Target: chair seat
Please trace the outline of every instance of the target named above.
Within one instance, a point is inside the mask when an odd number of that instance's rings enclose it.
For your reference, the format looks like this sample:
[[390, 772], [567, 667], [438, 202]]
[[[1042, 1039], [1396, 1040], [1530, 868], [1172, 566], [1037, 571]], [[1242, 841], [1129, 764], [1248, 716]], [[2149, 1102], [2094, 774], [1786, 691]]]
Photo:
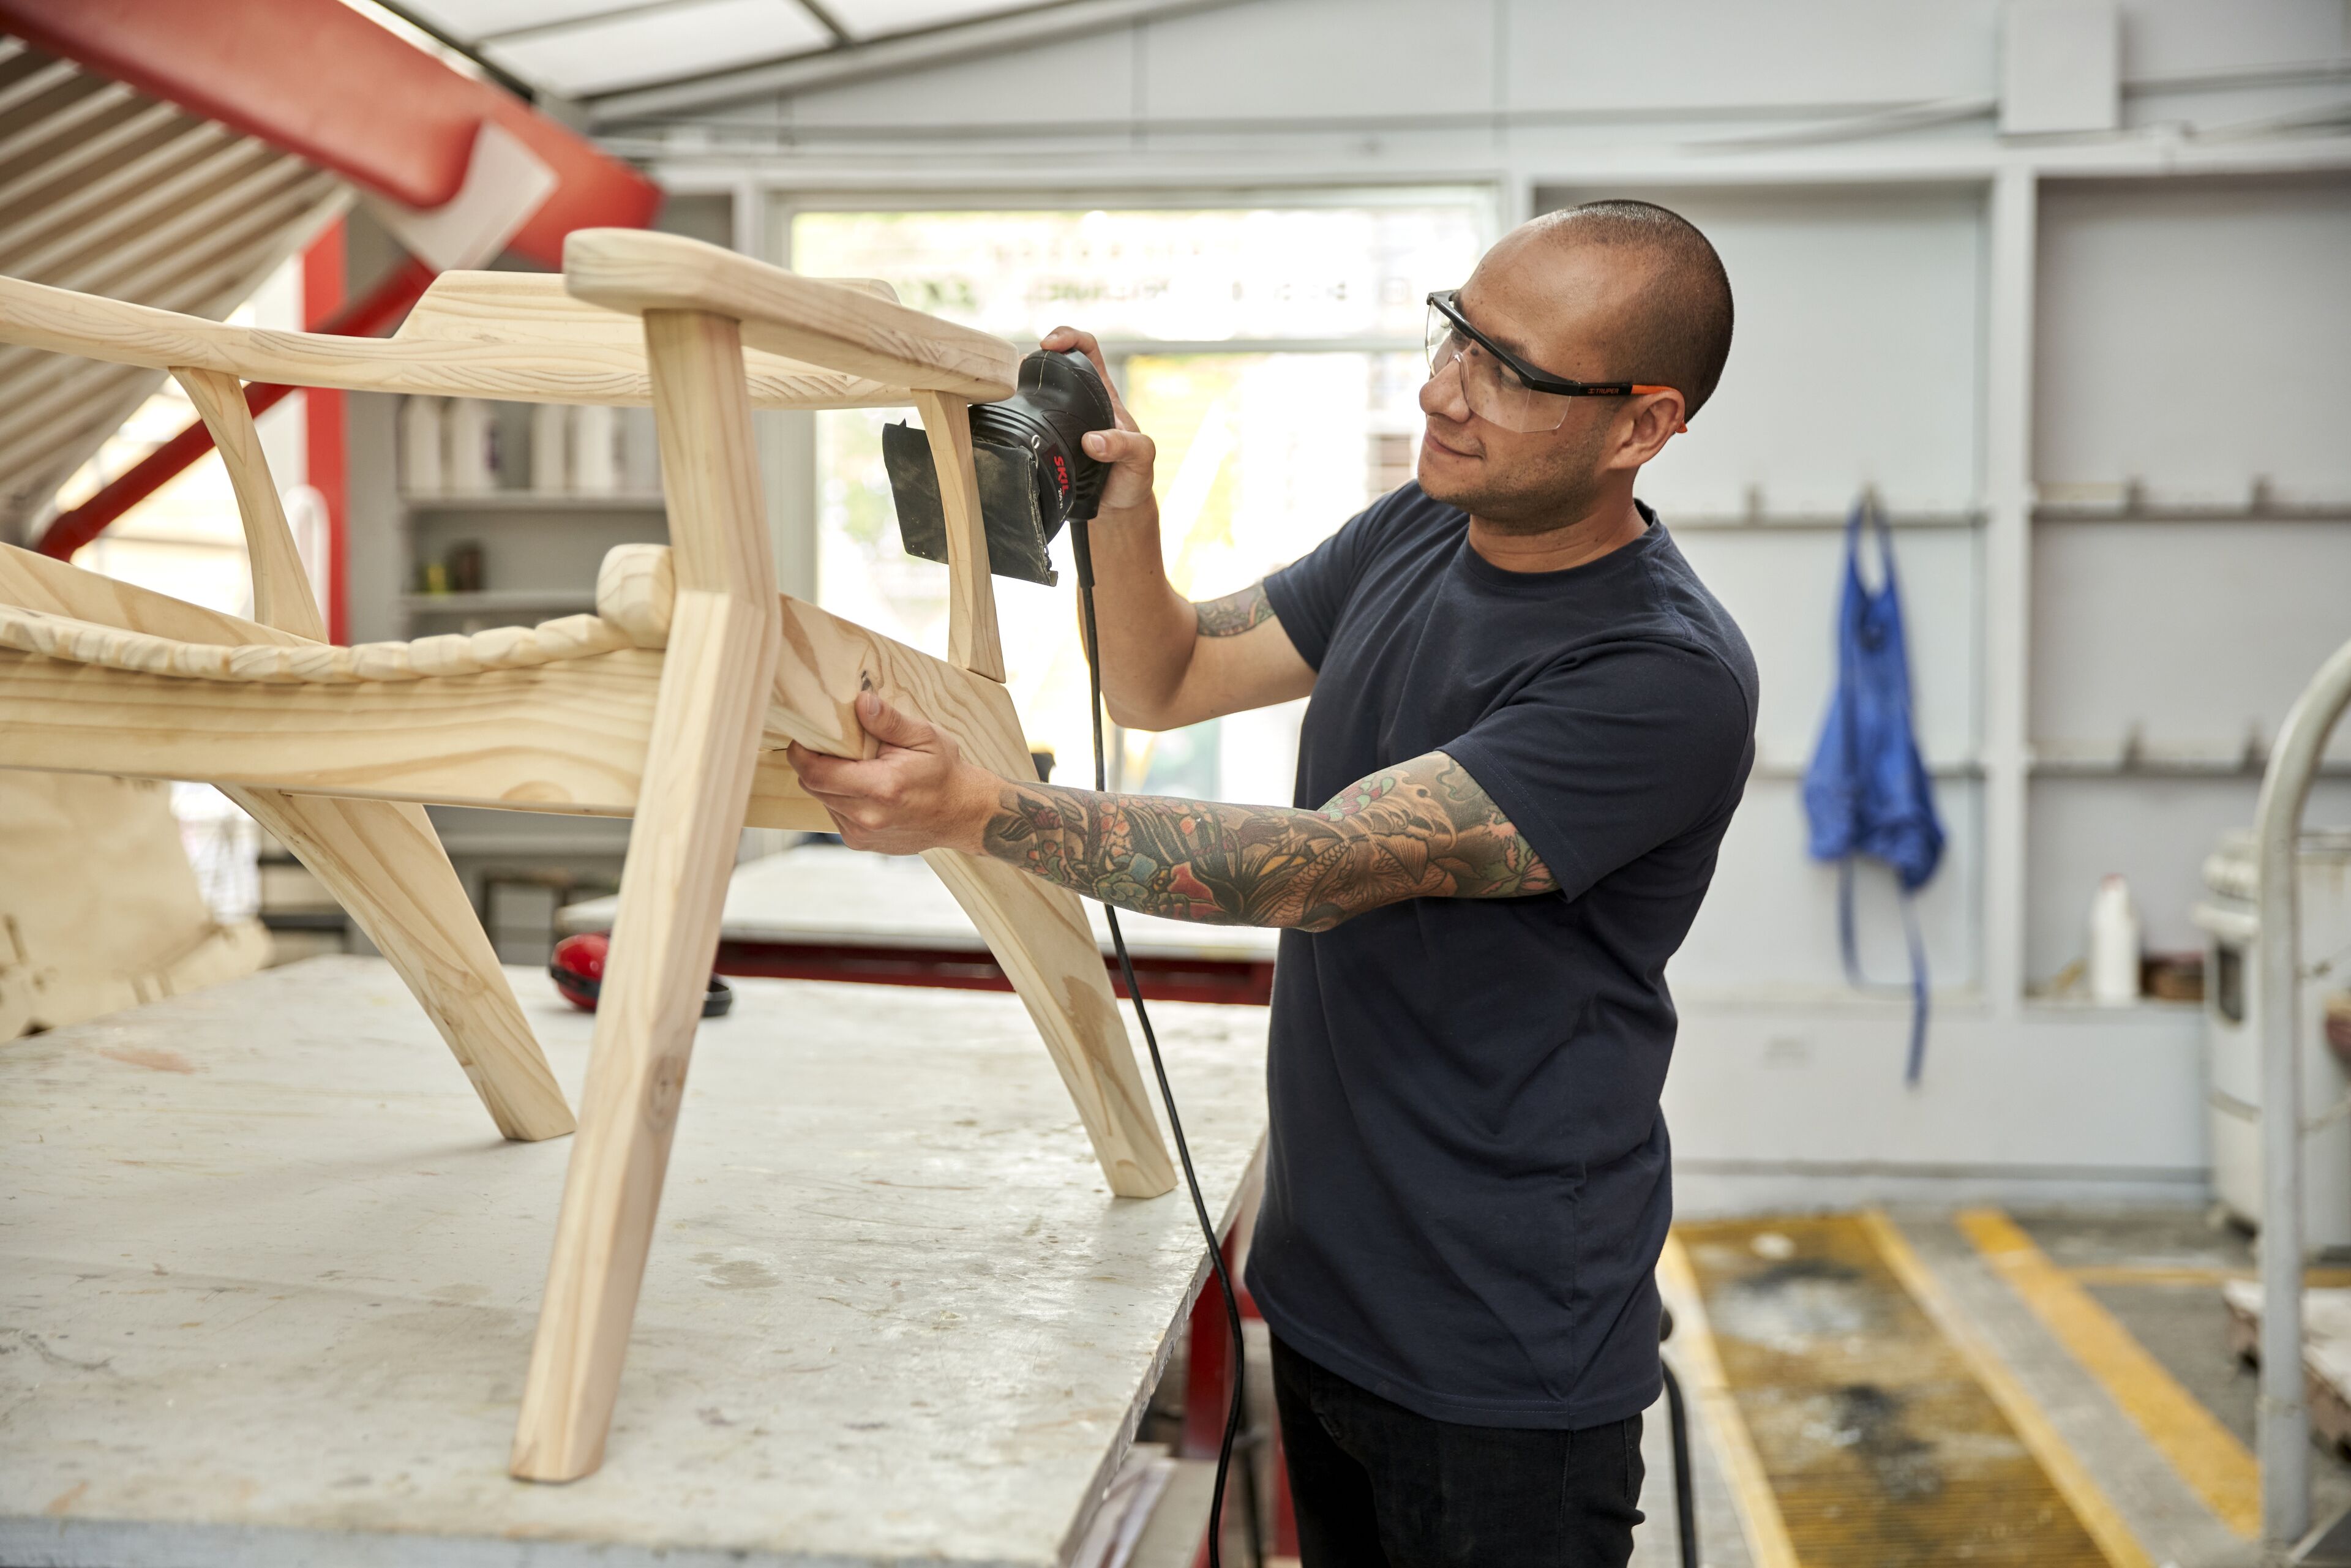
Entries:
[[0, 604], [0, 647], [54, 659], [133, 672], [206, 680], [295, 685], [327, 685], [405, 681], [531, 667], [633, 647], [660, 648], [666, 644], [675, 591], [667, 546], [629, 543], [610, 550], [599, 572], [595, 613], [576, 614], [528, 627], [497, 627], [467, 635], [451, 634], [343, 647], [322, 643], [205, 643], [142, 633], [108, 624]]

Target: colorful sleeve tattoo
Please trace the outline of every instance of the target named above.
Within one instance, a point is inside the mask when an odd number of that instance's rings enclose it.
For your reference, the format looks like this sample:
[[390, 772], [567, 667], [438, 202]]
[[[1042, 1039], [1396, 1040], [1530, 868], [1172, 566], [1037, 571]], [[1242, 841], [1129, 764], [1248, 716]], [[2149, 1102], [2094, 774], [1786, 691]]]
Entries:
[[1195, 605], [1198, 634], [1205, 637], [1223, 637], [1238, 635], [1272, 618], [1275, 613], [1261, 581], [1241, 591]]
[[1318, 810], [1243, 806], [1164, 797], [1102, 793], [1040, 784], [1006, 784], [983, 833], [986, 852], [1016, 867], [1122, 908], [1201, 923], [1328, 929], [1364, 911], [1413, 897], [1501, 897], [1552, 892], [1557, 884], [1532, 849], [1467, 771], [1443, 752], [1433, 752], [1357, 781]]

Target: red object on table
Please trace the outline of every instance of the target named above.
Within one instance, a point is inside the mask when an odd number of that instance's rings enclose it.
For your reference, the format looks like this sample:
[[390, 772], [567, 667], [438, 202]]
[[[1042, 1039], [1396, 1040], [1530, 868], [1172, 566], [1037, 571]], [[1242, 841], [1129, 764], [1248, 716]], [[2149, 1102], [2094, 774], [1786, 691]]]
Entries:
[[[912, 947], [860, 944], [726, 940], [721, 943], [715, 968], [725, 975], [1002, 991], [1014, 988], [1000, 967], [986, 949]], [[1149, 999], [1262, 1006], [1270, 1002], [1273, 966], [1270, 962], [1137, 956], [1134, 961]], [[1114, 991], [1123, 998], [1127, 992], [1113, 960], [1106, 960]]]

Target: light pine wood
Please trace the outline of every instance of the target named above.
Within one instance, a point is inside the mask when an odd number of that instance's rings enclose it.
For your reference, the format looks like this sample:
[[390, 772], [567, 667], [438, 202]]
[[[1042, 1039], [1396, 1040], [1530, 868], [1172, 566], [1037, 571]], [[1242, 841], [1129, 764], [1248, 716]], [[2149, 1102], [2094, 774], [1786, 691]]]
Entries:
[[327, 641], [327, 630], [287, 520], [241, 382], [234, 375], [198, 367], [183, 366], [171, 369], [205, 423], [232, 482], [247, 549], [256, 620], [319, 643]]
[[938, 478], [950, 574], [948, 659], [955, 664], [1001, 683], [1005, 677], [989, 551], [977, 485], [968, 402], [942, 393], [918, 392], [914, 396], [928, 437]]
[[1031, 763], [1017, 710], [1003, 685], [797, 599], [781, 596], [783, 653], [777, 664], [768, 724], [771, 732], [831, 755], [871, 757], [879, 747], [856, 720], [853, 705], [859, 693], [871, 690], [893, 706], [928, 720], [954, 738], [968, 758], [1007, 777], [1031, 778]]
[[398, 972], [461, 1064], [503, 1137], [532, 1142], [573, 1132], [573, 1116], [423, 806], [380, 801], [293, 795], [276, 790], [231, 787], [226, 793], [290, 849], [340, 902]]
[[[625, 330], [617, 333], [601, 319], [549, 315], [496, 337], [422, 334], [379, 339], [248, 329], [0, 276], [0, 343], [151, 369], [201, 368], [248, 381], [361, 391], [549, 402], [644, 406], [652, 400], [643, 345], [627, 338], [635, 318], [603, 312]], [[747, 360], [750, 401], [763, 409], [904, 405], [912, 396], [904, 386], [762, 352]]]
[[1019, 353], [1007, 341], [838, 285], [806, 277], [703, 242], [644, 230], [577, 229], [565, 240], [565, 286], [577, 297], [618, 310], [703, 309], [739, 320], [745, 344], [798, 360], [914, 389], [951, 392], [971, 401], [996, 401], [1010, 396], [1017, 380]]
[[[967, 399], [1008, 395], [1019, 362], [1011, 345], [899, 308], [882, 287], [812, 281], [669, 236], [587, 235], [559, 296], [548, 280], [473, 274], [444, 279], [391, 342], [256, 332], [0, 278], [0, 341], [173, 370], [211, 424], [237, 489], [256, 569], [256, 620], [220, 615], [14, 549], [0, 549], [0, 765], [209, 779], [230, 789], [309, 862], [401, 968], [510, 1137], [551, 1136], [569, 1120], [419, 805], [444, 802], [637, 818], [511, 1468], [530, 1479], [573, 1479], [601, 1462], [739, 828], [829, 826], [792, 774], [782, 748], [794, 740], [839, 756], [874, 755], [852, 705], [868, 689], [941, 727], [975, 761], [1011, 779], [1034, 777], [1019, 716], [1007, 691], [970, 450]], [[239, 379], [566, 402], [653, 402], [662, 444], [674, 548], [613, 551], [599, 581], [599, 612], [538, 626], [344, 650], [327, 646], [243, 400]], [[953, 659], [941, 661], [776, 591], [750, 442], [750, 407], [922, 402], [950, 521]], [[940, 852], [927, 857], [1003, 961], [1070, 1090], [1114, 1193], [1146, 1197], [1170, 1189], [1174, 1173], [1078, 899], [989, 860]]]
[[270, 643], [298, 648], [310, 640], [92, 572], [18, 547], [0, 543], [0, 603], [186, 643], [229, 646]]
[[292, 685], [399, 681], [530, 667], [643, 645], [619, 627], [593, 614], [580, 614], [531, 627], [494, 627], [476, 632], [347, 647], [319, 643], [226, 644], [184, 642], [0, 604], [0, 647], [120, 670], [209, 680]]
[[643, 788], [599, 1004], [590, 1069], [509, 1468], [520, 1479], [573, 1480], [600, 1466], [658, 1206], [679, 1102], [754, 770], [781, 632], [735, 322], [714, 316], [653, 310], [644, 319], [669, 504], [677, 596]]
[[[289, 687], [219, 683], [114, 672], [0, 651], [0, 767], [199, 781], [343, 797], [609, 817], [634, 815], [661, 671], [659, 653], [632, 650], [537, 669], [381, 685]], [[781, 748], [792, 738], [772, 709], [758, 762], [747, 825], [831, 832], [823, 810], [801, 789]]]
[[[639, 315], [605, 308], [568, 293], [561, 274], [474, 271], [443, 273], [430, 285], [392, 337], [398, 343], [500, 344], [527, 354], [552, 342], [576, 350], [597, 350], [630, 370], [632, 404], [650, 403], [650, 380], [644, 369], [643, 328]], [[744, 350], [745, 369], [754, 406], [804, 406], [810, 397], [844, 397], [852, 402], [904, 402], [909, 395], [904, 390], [754, 349]], [[888, 283], [876, 279], [841, 278], [827, 282], [894, 304], [897, 295]]]
[[608, 552], [600, 569], [595, 596], [599, 616], [614, 625], [638, 647], [659, 647], [664, 645], [674, 612], [676, 580], [668, 548], [656, 543], [622, 544]]
[[[230, 789], [231, 799], [278, 838], [339, 901], [402, 977], [460, 1063], [502, 1135], [521, 1142], [571, 1133], [574, 1120], [452, 864], [422, 805], [296, 795], [267, 788]], [[326, 627], [291, 533], [240, 382], [224, 372], [180, 367], [173, 371], [204, 419], [229, 475], [246, 541], [256, 620], [279, 631], [324, 643]]]
[[[1153, 1197], [1172, 1188], [1173, 1167], [1144, 1095], [1143, 1080], [1094, 940], [1076, 895], [992, 861], [939, 850], [924, 857], [971, 916], [1035, 1019], [1085, 1125], [1106, 1179], [1120, 1196]], [[1034, 768], [1014, 706], [1003, 685], [787, 596], [782, 602], [784, 654], [778, 659], [768, 728], [818, 750], [842, 756], [871, 755], [851, 705], [865, 689], [949, 734], [967, 758], [1009, 779], [1034, 779]]]
[[1176, 1176], [1152, 1111], [1146, 1090], [1092, 931], [1077, 895], [990, 859], [940, 848], [923, 856], [977, 927], [1035, 1022], [1081, 1116], [1105, 1178], [1117, 1196], [1150, 1199], [1172, 1190]]
[[[560, 273], [460, 270], [438, 274], [393, 334], [394, 340], [506, 343], [522, 348], [554, 338], [635, 351], [642, 360], [643, 330], [639, 314], [608, 308], [570, 295]], [[898, 301], [894, 288], [883, 279], [835, 278], [819, 280], [894, 304]], [[764, 360], [793, 373], [814, 368], [803, 363], [746, 350], [747, 371]]]
[[533, 668], [400, 683], [287, 685], [189, 680], [0, 652], [0, 761], [7, 766], [183, 779], [371, 798], [621, 815], [633, 808], [663, 659], [656, 651], [629, 650]]

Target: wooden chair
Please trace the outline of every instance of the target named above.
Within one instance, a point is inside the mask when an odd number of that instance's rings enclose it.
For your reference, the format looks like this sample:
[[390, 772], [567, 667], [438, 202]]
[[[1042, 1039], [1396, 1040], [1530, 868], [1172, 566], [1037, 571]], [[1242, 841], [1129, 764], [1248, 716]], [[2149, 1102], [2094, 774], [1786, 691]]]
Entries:
[[[735, 848], [743, 825], [829, 829], [780, 755], [793, 739], [835, 755], [872, 755], [852, 705], [864, 688], [928, 718], [999, 774], [1035, 776], [1003, 673], [972, 462], [967, 404], [1010, 394], [1019, 354], [1009, 343], [904, 308], [880, 286], [819, 282], [674, 235], [604, 229], [572, 235], [562, 276], [445, 274], [391, 340], [354, 340], [241, 329], [0, 277], [0, 342], [170, 370], [194, 401], [227, 463], [251, 558], [255, 621], [219, 614], [14, 548], [0, 547], [0, 766], [213, 781], [264, 822], [330, 888], [414, 992], [508, 1139], [570, 1133], [575, 1123], [421, 806], [427, 802], [636, 818], [511, 1469], [523, 1479], [570, 1480], [600, 1466]], [[659, 434], [672, 544], [615, 549], [600, 576], [596, 612], [541, 625], [345, 649], [329, 645], [241, 392], [240, 381], [544, 402], [653, 404]], [[776, 591], [753, 455], [750, 410], [911, 403], [923, 412], [946, 499], [951, 561], [950, 659], [934, 658]], [[1175, 1178], [1091, 931], [1077, 897], [988, 860], [938, 851], [926, 855], [1009, 974], [1071, 1094], [1113, 1192], [1143, 1198], [1168, 1191]]]

